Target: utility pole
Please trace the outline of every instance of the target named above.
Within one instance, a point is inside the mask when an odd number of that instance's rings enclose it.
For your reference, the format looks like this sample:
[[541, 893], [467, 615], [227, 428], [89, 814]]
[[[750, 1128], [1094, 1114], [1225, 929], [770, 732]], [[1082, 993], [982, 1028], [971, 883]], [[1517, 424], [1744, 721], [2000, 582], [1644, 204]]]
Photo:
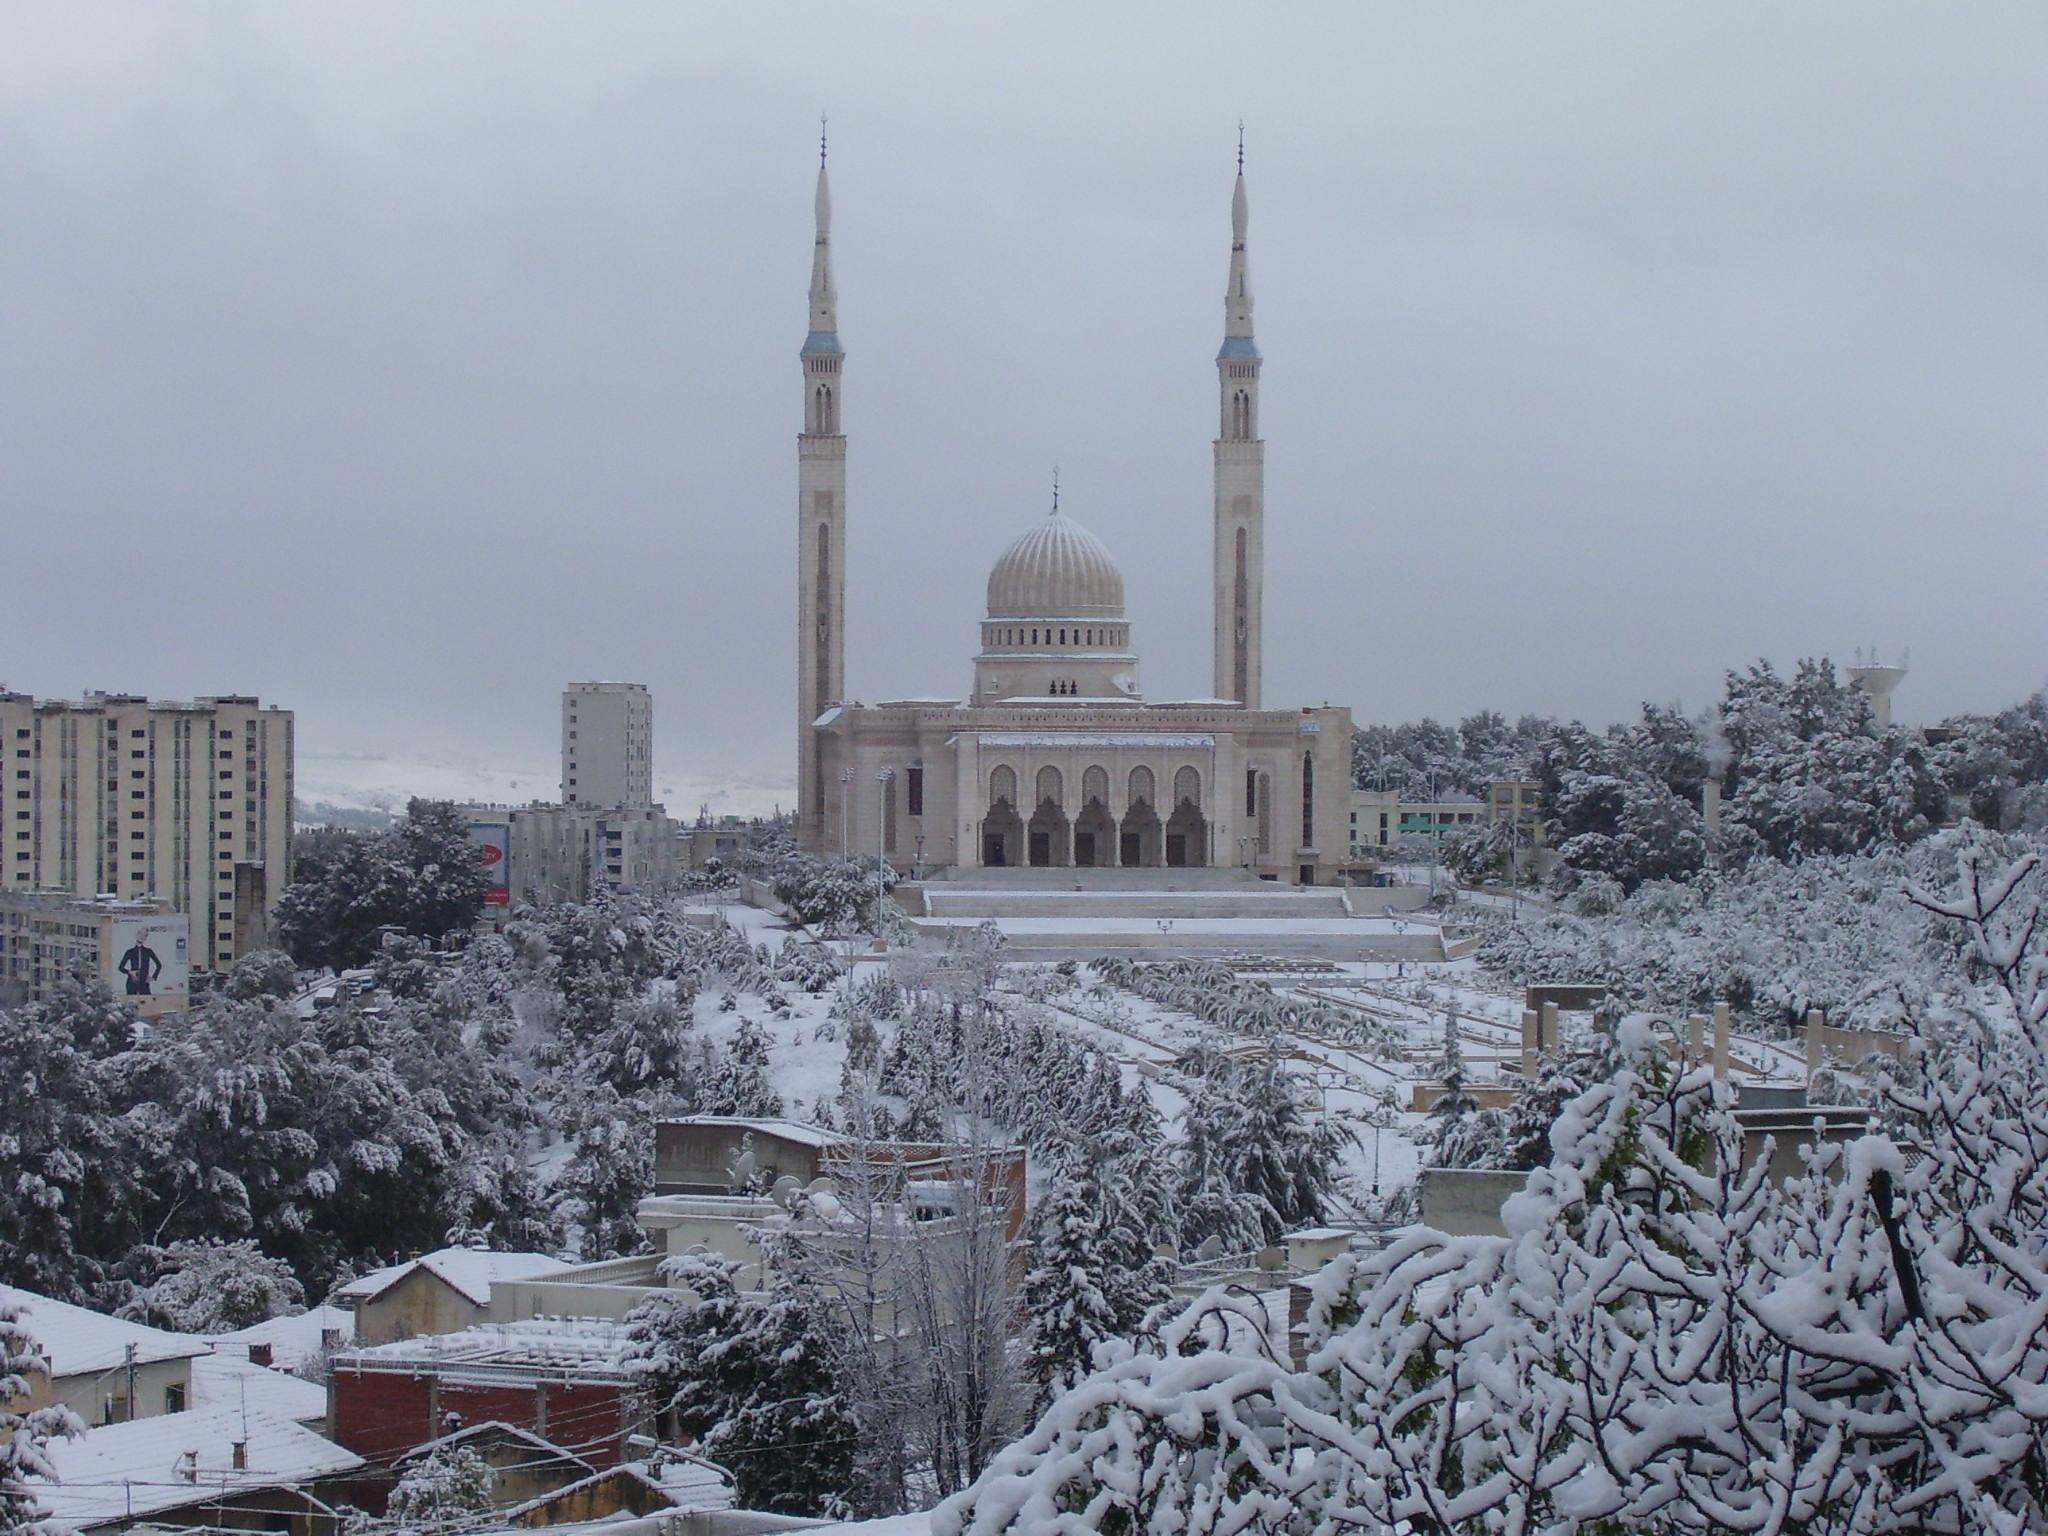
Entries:
[[138, 1348], [135, 1342], [128, 1342], [124, 1348], [126, 1393], [126, 1420], [131, 1421], [137, 1417], [136, 1401], [137, 1383], [137, 1356]]

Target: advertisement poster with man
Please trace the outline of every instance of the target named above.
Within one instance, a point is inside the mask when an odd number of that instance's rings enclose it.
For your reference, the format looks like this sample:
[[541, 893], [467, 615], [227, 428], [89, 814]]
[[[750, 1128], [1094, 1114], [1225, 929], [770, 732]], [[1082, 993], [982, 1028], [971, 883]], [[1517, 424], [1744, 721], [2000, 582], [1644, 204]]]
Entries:
[[116, 995], [133, 999], [148, 1012], [150, 1003], [183, 1007], [189, 987], [189, 944], [187, 919], [181, 914], [163, 913], [140, 917], [118, 919], [112, 924], [107, 943], [106, 980]]
[[497, 821], [472, 821], [469, 826], [470, 839], [477, 847], [487, 880], [486, 903], [503, 908], [510, 906], [509, 851], [511, 829], [509, 823]]

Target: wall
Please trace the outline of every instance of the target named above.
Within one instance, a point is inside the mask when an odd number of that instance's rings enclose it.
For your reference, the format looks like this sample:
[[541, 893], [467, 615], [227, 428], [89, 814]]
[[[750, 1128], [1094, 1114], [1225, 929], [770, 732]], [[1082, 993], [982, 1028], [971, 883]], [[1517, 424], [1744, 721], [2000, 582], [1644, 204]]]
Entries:
[[1504, 1235], [1501, 1209], [1507, 1198], [1523, 1189], [1529, 1175], [1524, 1171], [1424, 1168], [1420, 1176], [1424, 1226], [1452, 1235]]
[[425, 1269], [416, 1269], [381, 1294], [357, 1306], [355, 1342], [358, 1346], [386, 1343], [431, 1334], [451, 1333], [485, 1320], [485, 1310]]
[[[71, 1409], [89, 1428], [105, 1422], [104, 1403], [109, 1394], [117, 1400], [116, 1423], [129, 1416], [119, 1405], [127, 1391], [126, 1369], [118, 1366], [111, 1371], [60, 1377], [49, 1383], [47, 1401], [55, 1401]], [[166, 1391], [174, 1387], [182, 1389], [186, 1408], [192, 1406], [190, 1361], [186, 1359], [146, 1363], [136, 1368], [137, 1418], [155, 1417], [166, 1412]], [[43, 1394], [32, 1388], [31, 1402]]]
[[402, 1370], [357, 1371], [342, 1366], [329, 1379], [333, 1439], [371, 1461], [387, 1462], [427, 1441], [467, 1425], [499, 1421], [532, 1431], [602, 1469], [623, 1460], [625, 1435], [638, 1432], [647, 1418], [643, 1403], [622, 1384], [575, 1383], [544, 1379], [538, 1371], [528, 1380], [501, 1379], [488, 1384]]

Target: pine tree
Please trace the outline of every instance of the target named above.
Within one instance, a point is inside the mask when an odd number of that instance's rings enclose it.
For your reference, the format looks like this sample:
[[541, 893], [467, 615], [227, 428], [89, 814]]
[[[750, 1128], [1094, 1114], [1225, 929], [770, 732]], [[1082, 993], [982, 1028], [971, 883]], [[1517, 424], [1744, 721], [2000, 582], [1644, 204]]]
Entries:
[[1104, 1251], [1105, 1213], [1101, 1207], [1102, 1183], [1089, 1166], [1087, 1151], [1078, 1149], [1055, 1164], [1036, 1216], [1033, 1262], [1023, 1281], [1022, 1301], [1028, 1320], [1029, 1369], [1048, 1399], [1059, 1394], [1090, 1371], [1095, 1346], [1119, 1334], [1119, 1320], [1107, 1290], [1106, 1268], [1117, 1257]]
[[719, 1255], [686, 1255], [666, 1262], [663, 1275], [675, 1293], [650, 1299], [632, 1316], [630, 1366], [646, 1381], [656, 1401], [709, 1457], [732, 1469], [742, 1507], [795, 1515], [834, 1514], [850, 1482], [858, 1428], [838, 1375], [839, 1353], [827, 1309], [811, 1286], [783, 1272], [764, 1294], [742, 1294], [737, 1288], [738, 1262]]

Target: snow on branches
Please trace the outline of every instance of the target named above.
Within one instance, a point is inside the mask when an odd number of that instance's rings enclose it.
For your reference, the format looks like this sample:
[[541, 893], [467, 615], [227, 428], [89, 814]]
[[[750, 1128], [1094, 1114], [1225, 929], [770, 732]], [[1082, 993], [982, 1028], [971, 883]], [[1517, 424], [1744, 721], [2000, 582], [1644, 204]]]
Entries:
[[1505, 1237], [1448, 1237], [1424, 1229], [1367, 1261], [1342, 1260], [1319, 1276], [1303, 1368], [1276, 1358], [1242, 1327], [1201, 1335], [1195, 1324], [1228, 1313], [1229, 1298], [1209, 1297], [1151, 1352], [1129, 1354], [1077, 1386], [934, 1523], [938, 1532], [1355, 1532], [1362, 1529], [1556, 1536], [1582, 1531], [1871, 1533], [1904, 1530], [2011, 1535], [2048, 1526], [2048, 1014], [2041, 868], [2031, 856], [1998, 873], [1965, 849], [1957, 888], [1917, 898], [1959, 927], [1970, 972], [1924, 1011], [1918, 1045], [1878, 1089], [1872, 1129], [1848, 1143], [1817, 1143], [1799, 1175], [1775, 1184], [1709, 1070], [1678, 1071], [1642, 1015], [1617, 1026], [1613, 1071], [1565, 1104], [1550, 1135], [1554, 1154], [1504, 1210]]

